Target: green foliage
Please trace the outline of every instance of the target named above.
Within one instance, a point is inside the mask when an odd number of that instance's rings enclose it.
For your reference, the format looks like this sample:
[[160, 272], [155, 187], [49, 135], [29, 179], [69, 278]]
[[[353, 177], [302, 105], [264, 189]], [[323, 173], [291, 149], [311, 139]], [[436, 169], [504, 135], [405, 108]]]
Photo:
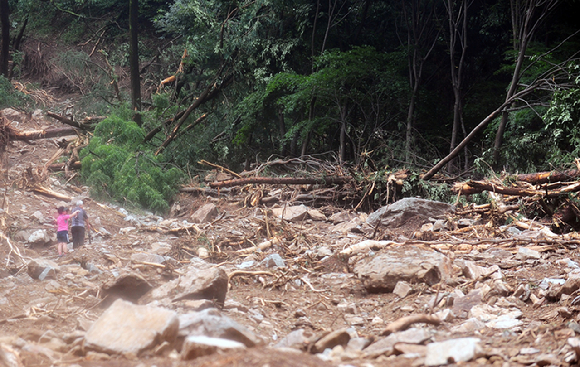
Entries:
[[[403, 106], [398, 99], [406, 87], [406, 82], [399, 74], [401, 55], [397, 53], [386, 54], [378, 52], [370, 47], [357, 47], [345, 52], [335, 50], [327, 51], [315, 60], [315, 72], [305, 75], [294, 72], [283, 72], [269, 78], [266, 85], [257, 89], [240, 103], [236, 111], [241, 117], [242, 123], [236, 132], [234, 143], [245, 144], [250, 136], [254, 139], [266, 140], [270, 136], [275, 136], [277, 141], [284, 146], [298, 135], [303, 142], [310, 135], [311, 149], [320, 151], [335, 150], [338, 144], [338, 132], [342, 123], [346, 123], [351, 142], [356, 152], [360, 152], [365, 149], [370, 150], [384, 144], [382, 133], [402, 110]], [[271, 121], [279, 121], [279, 113], [283, 114], [285, 123], [283, 136], [279, 136], [281, 129]]]
[[452, 192], [448, 184], [422, 180], [418, 173], [411, 173], [404, 182], [401, 192], [406, 197], [412, 197], [416, 196], [427, 199], [443, 202], [451, 203], [455, 200], [455, 196]]
[[174, 167], [167, 165], [162, 156], [155, 156], [152, 151], [147, 150], [141, 143], [145, 135], [144, 131], [132, 121], [113, 115], [98, 124], [88, 147], [82, 150], [81, 154], [82, 162], [82, 175], [84, 179], [91, 187], [92, 194], [101, 197], [108, 197], [120, 202], [135, 206], [140, 206], [158, 212], [163, 212], [169, 210], [169, 203], [172, 197], [177, 191], [177, 186], [183, 175], [182, 171]]
[[1, 75], [0, 76], [0, 109], [9, 107], [22, 106], [32, 103], [31, 99], [25, 94], [15, 89], [8, 79]]

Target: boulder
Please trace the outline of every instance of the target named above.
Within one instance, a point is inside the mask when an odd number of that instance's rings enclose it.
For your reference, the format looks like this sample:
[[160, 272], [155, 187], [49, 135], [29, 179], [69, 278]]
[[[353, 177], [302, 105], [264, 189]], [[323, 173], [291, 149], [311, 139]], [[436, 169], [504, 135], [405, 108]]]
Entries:
[[254, 347], [262, 342], [253, 332], [226, 316], [220, 314], [219, 310], [214, 308], [203, 310], [199, 312], [188, 313], [179, 315], [179, 336], [186, 338], [190, 336], [203, 336], [217, 338], [223, 338], [239, 342], [248, 347]]
[[106, 298], [105, 304], [110, 304], [114, 301], [119, 298], [130, 301], [136, 301], [152, 289], [152, 285], [137, 272], [129, 271], [123, 271], [116, 277], [111, 279], [102, 285], [101, 289], [103, 297]]
[[54, 262], [50, 260], [44, 259], [32, 259], [28, 264], [27, 271], [31, 278], [40, 280], [51, 279], [56, 279], [56, 275], [60, 267]]
[[393, 292], [398, 281], [405, 281], [411, 283], [425, 283], [429, 285], [437, 284], [439, 281], [449, 279], [452, 274], [452, 263], [450, 259], [444, 255], [433, 250], [412, 246], [404, 246], [385, 249], [375, 256], [366, 258], [357, 262], [354, 268], [354, 272], [362, 281], [366, 289], [370, 292]]
[[455, 212], [455, 206], [445, 203], [419, 198], [404, 198], [394, 203], [381, 208], [369, 215], [367, 222], [370, 226], [375, 227], [380, 224], [385, 227], [394, 228], [400, 227], [406, 224], [411, 218], [418, 228], [423, 224], [429, 222], [429, 218], [441, 217]]
[[298, 222], [307, 219], [308, 213], [310, 209], [304, 205], [297, 206], [293, 206], [277, 208], [272, 209], [273, 215], [284, 220], [291, 222]]
[[32, 233], [27, 239], [28, 243], [35, 245], [43, 245], [47, 244], [51, 242], [51, 238], [49, 234], [43, 228]]
[[84, 344], [85, 351], [93, 351], [111, 354], [132, 354], [137, 355], [166, 341], [172, 343], [175, 339], [179, 329], [179, 320], [175, 312], [167, 309], [145, 305], [135, 305], [124, 300], [118, 299], [94, 322], [85, 335]]
[[164, 284], [152, 290], [149, 294], [145, 296], [145, 301], [169, 299], [175, 301], [189, 299], [203, 299], [214, 300], [218, 305], [223, 305], [224, 303], [228, 287], [228, 277], [226, 273], [222, 268], [200, 267], [190, 265], [186, 270], [186, 274]]

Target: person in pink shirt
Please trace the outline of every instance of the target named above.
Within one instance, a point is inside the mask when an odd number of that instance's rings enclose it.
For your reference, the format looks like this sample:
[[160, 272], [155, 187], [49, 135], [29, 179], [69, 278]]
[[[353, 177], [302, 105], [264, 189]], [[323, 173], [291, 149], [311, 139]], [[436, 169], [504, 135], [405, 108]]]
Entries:
[[71, 215], [68, 214], [68, 210], [64, 207], [60, 206], [57, 210], [58, 210], [57, 225], [57, 237], [58, 245], [57, 243], [58, 256], [60, 257], [68, 253], [68, 249], [67, 245], [68, 241], [68, 219], [79, 214], [76, 212]]

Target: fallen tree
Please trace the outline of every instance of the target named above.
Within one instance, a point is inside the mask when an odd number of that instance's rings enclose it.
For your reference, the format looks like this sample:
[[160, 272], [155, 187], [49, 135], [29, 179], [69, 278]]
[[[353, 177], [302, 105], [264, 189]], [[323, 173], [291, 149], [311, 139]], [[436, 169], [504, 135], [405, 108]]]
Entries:
[[8, 140], [17, 140], [26, 141], [57, 137], [64, 136], [72, 135], [76, 135], [78, 130], [74, 128], [70, 127], [48, 129], [44, 130], [38, 130], [20, 131], [15, 129], [8, 126], [6, 130], [8, 134]]
[[280, 178], [272, 177], [253, 177], [229, 180], [218, 182], [212, 182], [208, 184], [212, 188], [216, 188], [229, 187], [256, 183], [259, 184], [340, 184], [352, 181], [353, 179], [348, 176], [339, 176], [335, 177], [315, 178], [304, 178], [284, 177]]

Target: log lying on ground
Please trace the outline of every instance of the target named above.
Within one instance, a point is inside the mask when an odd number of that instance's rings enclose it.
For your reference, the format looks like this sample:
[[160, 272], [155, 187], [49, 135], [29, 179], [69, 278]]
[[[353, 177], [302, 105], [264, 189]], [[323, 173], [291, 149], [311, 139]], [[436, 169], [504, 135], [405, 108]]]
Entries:
[[576, 179], [580, 176], [580, 170], [576, 169], [570, 169], [572, 170], [559, 171], [541, 172], [529, 174], [520, 174], [516, 176], [517, 181], [522, 181], [527, 182], [533, 184], [541, 184], [553, 182], [561, 182], [570, 181]]
[[44, 130], [39, 130], [19, 131], [15, 129], [8, 129], [8, 136], [10, 140], [18, 140], [25, 141], [42, 139], [49, 138], [72, 135], [77, 135], [77, 129], [70, 127], [66, 127], [64, 128], [56, 128]]
[[580, 191], [580, 182], [575, 182], [561, 188], [552, 190], [545, 190], [529, 188], [515, 187], [504, 187], [503, 185], [487, 181], [473, 181], [471, 180], [467, 182], [458, 184], [453, 187], [453, 191], [460, 194], [466, 194], [480, 193], [486, 191], [507, 195], [518, 196], [533, 196], [554, 197]]
[[300, 178], [286, 177], [282, 178], [266, 177], [254, 177], [222, 181], [209, 183], [209, 186], [213, 188], [219, 188], [236, 186], [256, 183], [259, 184], [340, 184], [350, 182], [353, 178], [346, 176], [339, 176], [337, 177], [315, 178]]

